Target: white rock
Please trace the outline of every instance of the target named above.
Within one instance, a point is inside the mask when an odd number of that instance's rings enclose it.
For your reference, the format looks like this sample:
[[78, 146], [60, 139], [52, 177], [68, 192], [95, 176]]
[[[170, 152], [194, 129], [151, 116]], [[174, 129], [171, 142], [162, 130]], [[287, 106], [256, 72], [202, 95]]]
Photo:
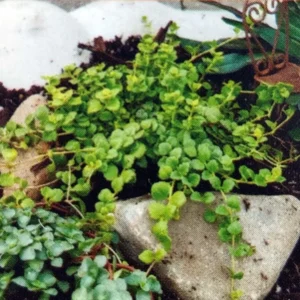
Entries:
[[[188, 300], [225, 300], [229, 299], [228, 295], [230, 282], [226, 270], [226, 266], [230, 266], [230, 261], [227, 245], [221, 243], [217, 237], [217, 225], [208, 224], [203, 221], [204, 206], [190, 201], [182, 208], [180, 221], [171, 221], [169, 229], [173, 245], [171, 253], [163, 263], [157, 265], [154, 269], [166, 288], [176, 292], [181, 299]], [[240, 215], [240, 220], [244, 229], [244, 236], [245, 240], [256, 247], [256, 254], [238, 261], [237, 270], [245, 271], [244, 278], [237, 283], [237, 287], [245, 292], [242, 300], [263, 300], [275, 283], [280, 273], [291, 253], [299, 237], [300, 231], [300, 201], [292, 196], [245, 196], [241, 198], [251, 204], [248, 210], [243, 206]], [[151, 233], [152, 223], [149, 219], [147, 210], [150, 200], [139, 198], [117, 203], [116, 217], [117, 221], [115, 227], [120, 236], [123, 253], [130, 259], [137, 260], [138, 255], [146, 248], [155, 249], [157, 242]]]
[[80, 53], [77, 48], [78, 42], [83, 42], [87, 41], [87, 34], [83, 28], [65, 11], [51, 4], [40, 1], [17, 0], [13, 1], [6, 1], [0, 2], [0, 34], [1, 38], [0, 49], [0, 79], [7, 88], [29, 88], [32, 84], [40, 85], [44, 83], [40, 76], [56, 74], [60, 72], [61, 68], [68, 64], [74, 63], [79, 64], [83, 62], [87, 62], [89, 58], [89, 53], [85, 51]]
[[32, 95], [20, 104], [12, 116], [10, 120], [18, 124], [24, 124], [25, 122], [26, 117], [31, 114], [34, 113], [39, 106], [46, 105], [47, 101], [46, 100], [43, 96], [39, 95]]
[[[211, 10], [209, 9], [215, 10], [216, 8], [215, 6], [206, 4], [202, 2], [202, 0], [195, 1], [187, 0], [183, 0], [181, 4], [181, 0], [160, 0], [159, 2], [166, 4], [179, 9], [182, 9], [182, 5], [183, 5], [184, 9], [199, 10]], [[215, 0], [213, 1], [218, 2], [224, 5], [236, 8], [240, 10], [243, 6], [245, 2], [245, 0]]]
[[[209, 4], [200, 2], [202, 0], [197, 1], [183, 0], [184, 10], [203, 11], [208, 11], [208, 15], [213, 17], [213, 19], [217, 18], [220, 13], [222, 9], [214, 5]], [[246, 0], [240, 0], [239, 1], [233, 0], [214, 0], [214, 1], [226, 6], [234, 8], [242, 12]], [[179, 0], [162, 0], [158, 2], [160, 2], [171, 7], [182, 10], [182, 5]], [[276, 19], [274, 14], [267, 14], [264, 20], [264, 24], [265, 23], [272, 27], [276, 28]], [[234, 14], [229, 14], [225, 16], [235, 20]], [[242, 37], [245, 36], [241, 34], [238, 36]], [[259, 9], [256, 2], [255, 6]], [[224, 22], [222, 23], [227, 25]]]
[[[46, 152], [48, 147], [46, 143], [41, 143], [35, 148], [29, 148], [26, 150], [18, 150], [18, 156], [15, 162], [15, 165], [13, 169], [14, 176], [27, 180], [29, 186], [26, 192], [28, 196], [35, 200], [39, 199], [40, 195], [40, 189], [39, 185], [44, 184], [52, 180], [53, 180], [53, 176], [48, 173], [45, 167], [35, 169], [31, 168], [42, 161], [43, 161], [37, 148], [41, 149], [44, 148], [44, 152]], [[33, 95], [24, 100], [14, 113], [10, 120], [15, 122], [20, 125], [24, 124], [26, 117], [31, 114], [35, 112], [38, 107], [46, 104], [46, 100], [43, 96], [39, 95]], [[8, 196], [18, 188], [18, 184], [14, 186], [9, 188], [4, 189], [3, 194], [5, 197]], [[12, 170], [3, 166], [3, 160], [0, 156], [0, 173], [6, 173]]]
[[207, 41], [234, 36], [233, 28], [222, 21], [222, 16], [232, 17], [232, 14], [219, 10], [205, 10], [201, 11], [179, 10], [155, 1], [96, 1], [71, 12], [71, 15], [77, 19], [89, 33], [91, 39], [100, 35], [105, 39], [113, 39], [116, 35], [121, 36], [125, 39], [131, 35], [146, 34], [148, 31], [141, 22], [142, 16], [147, 16], [149, 21], [151, 21], [154, 33], [158, 31], [160, 27], [164, 27], [168, 21], [173, 20], [181, 27], [178, 32], [179, 36], [200, 41]]
[[[41, 1], [46, 1], [53, 4], [58, 6], [68, 11], [72, 10], [95, 0], [38, 0]], [[5, 0], [8, 1], [16, 1], [14, 0]]]

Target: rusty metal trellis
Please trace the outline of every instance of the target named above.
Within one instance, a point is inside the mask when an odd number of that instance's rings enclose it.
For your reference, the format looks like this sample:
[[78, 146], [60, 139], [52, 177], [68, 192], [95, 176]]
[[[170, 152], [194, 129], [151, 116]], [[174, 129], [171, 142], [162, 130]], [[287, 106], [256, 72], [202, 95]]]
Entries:
[[[294, 85], [294, 92], [300, 92], [300, 67], [289, 62], [289, 11], [288, 4], [289, 0], [246, 0], [243, 10], [243, 24], [245, 29], [247, 46], [256, 75], [255, 74], [255, 79], [260, 82], [264, 82], [274, 84], [280, 81]], [[254, 31], [253, 28], [265, 21], [267, 15], [270, 15], [278, 13], [278, 27], [275, 32], [272, 50], [268, 53]], [[284, 25], [285, 41], [285, 48], [284, 53], [276, 53], [280, 32], [280, 28]], [[256, 60], [254, 56], [253, 45], [253, 41], [265, 58], [258, 60]]]

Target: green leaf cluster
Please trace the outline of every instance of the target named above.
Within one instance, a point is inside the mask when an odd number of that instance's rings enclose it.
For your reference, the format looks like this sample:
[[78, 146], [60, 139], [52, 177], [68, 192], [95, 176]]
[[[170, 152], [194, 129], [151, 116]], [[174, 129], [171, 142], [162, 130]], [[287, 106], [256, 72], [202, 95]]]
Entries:
[[[296, 110], [283, 102], [290, 96], [291, 87], [281, 83], [275, 86], [261, 85], [253, 93], [255, 97], [245, 105], [239, 100], [243, 91], [240, 83], [229, 80], [216, 88], [207, 78], [208, 73], [216, 72], [223, 56], [215, 42], [204, 45], [187, 44], [191, 56], [179, 61], [177, 56], [179, 43], [173, 25], [163, 42], [158, 43], [153, 36], [147, 34], [141, 38], [135, 58], [125, 65], [109, 66], [103, 63], [87, 68], [80, 68], [73, 65], [67, 66], [60, 75], [48, 77], [45, 88], [49, 101], [47, 105], [38, 109], [34, 115], [28, 116], [24, 126], [9, 122], [5, 128], [0, 128], [0, 153], [8, 172], [0, 175], [0, 185], [7, 188], [19, 183], [20, 189], [9, 196], [1, 198], [7, 216], [22, 214], [14, 220], [21, 228], [5, 225], [10, 230], [2, 235], [3, 240], [1, 261], [6, 272], [0, 282], [10, 282], [12, 268], [7, 267], [16, 259], [23, 261], [29, 271], [19, 276], [15, 283], [53, 296], [58, 290], [59, 284], [51, 271], [44, 273], [44, 263], [39, 272], [31, 273], [29, 262], [39, 257], [50, 260], [53, 267], [60, 267], [62, 255], [77, 253], [80, 243], [91, 246], [93, 242], [88, 242], [76, 225], [78, 222], [106, 241], [112, 238], [111, 232], [114, 219], [115, 202], [126, 186], [133, 186], [139, 179], [137, 170], [153, 167], [158, 170], [155, 176], [142, 172], [151, 185], [150, 191], [154, 201], [149, 207], [149, 214], [155, 221], [152, 231], [161, 244], [159, 251], [148, 250], [140, 255], [141, 260], [151, 264], [161, 261], [170, 249], [172, 241], [168, 231], [168, 221], [180, 219], [180, 210], [188, 199], [208, 205], [203, 218], [210, 223], [219, 222], [219, 238], [226, 243], [235, 242], [230, 251], [233, 257], [249, 255], [251, 251], [242, 240], [242, 227], [238, 220], [239, 202], [234, 196], [226, 196], [241, 184], [254, 184], [260, 186], [283, 181], [282, 170], [284, 163], [291, 159], [268, 144], [269, 137], [275, 135], [293, 116]], [[36, 204], [25, 195], [29, 188], [26, 184], [26, 178], [16, 178], [13, 174], [19, 150], [25, 150], [33, 146], [38, 152], [39, 158], [48, 163], [47, 172], [54, 177], [53, 185], [41, 187], [42, 202]], [[126, 299], [130, 282], [118, 277], [114, 281], [101, 271], [104, 266], [100, 266], [92, 275], [83, 266], [80, 274], [80, 286], [74, 293], [74, 299], [87, 298], [98, 299], [102, 294], [115, 299]], [[86, 213], [88, 196], [93, 186], [93, 178], [101, 178], [101, 189], [93, 212]], [[37, 209], [35, 215], [30, 209], [35, 205], [79, 217], [83, 220], [59, 218], [43, 210]], [[238, 171], [235, 162], [251, 159], [265, 163], [266, 167], [255, 172], [242, 163]], [[149, 299], [144, 294], [153, 291], [144, 287], [153, 286], [141, 275], [136, 296], [140, 299]], [[200, 186], [204, 181], [212, 190], [221, 192], [225, 203], [215, 206], [215, 195], [210, 192], [202, 192]], [[96, 266], [102, 258], [84, 261], [84, 265]], [[282, 114], [280, 119], [273, 119], [273, 112], [281, 107]], [[22, 231], [26, 238], [18, 239]], [[27, 162], [26, 167], [32, 167], [32, 162]], [[12, 207], [23, 208], [23, 213]], [[47, 241], [40, 240], [46, 233]], [[103, 284], [102, 279], [109, 280], [107, 284]], [[232, 270], [235, 278], [240, 277]], [[55, 240], [61, 241], [59, 247]], [[201, 47], [205, 52], [199, 53]]]
[[144, 272], [137, 270], [131, 272], [125, 271], [121, 269], [113, 274], [113, 278], [110, 278], [110, 274], [105, 267], [107, 260], [105, 256], [98, 255], [93, 260], [90, 258], [85, 258], [82, 262], [75, 275], [77, 279], [77, 287], [72, 294], [72, 300], [80, 300], [84, 299], [99, 300], [101, 299], [114, 300], [120, 299], [125, 300], [131, 300], [133, 296], [138, 300], [151, 300], [151, 293], [156, 293], [161, 294], [162, 292], [160, 284], [154, 275], [149, 276]]
[[[10, 208], [1, 206], [0, 221], [0, 230], [1, 234], [0, 243], [0, 296], [5, 298], [7, 291], [17, 285], [40, 295], [40, 299], [48, 299], [52, 296], [62, 297], [73, 288], [72, 299], [82, 299], [83, 295], [91, 299], [132, 299], [131, 295], [135, 295], [137, 299], [151, 299], [151, 293], [161, 293], [160, 282], [152, 275], [148, 276], [145, 272], [137, 270], [128, 270], [127, 265], [112, 263], [108, 260], [107, 256], [99, 255], [91, 260], [89, 252], [103, 241], [98, 238], [87, 238], [81, 227], [81, 222], [77, 217], [62, 218], [58, 214], [39, 208], [35, 210]], [[85, 257], [80, 265], [75, 261], [81, 257]]]
[[[70, 282], [62, 279], [59, 273], [64, 272], [66, 265], [71, 264], [72, 259], [84, 253], [88, 253], [90, 247], [100, 242], [98, 238], [88, 240], [78, 225], [78, 219], [74, 218], [63, 218], [52, 212], [39, 208], [33, 211], [30, 207], [26, 209], [22, 208], [5, 207], [1, 204], [0, 225], [0, 257], [1, 287], [0, 291], [2, 296], [5, 295], [5, 291], [14, 284], [40, 294], [41, 299], [50, 299], [50, 296], [55, 296], [59, 293], [66, 293], [70, 287]], [[85, 246], [89, 243], [89, 247]]]

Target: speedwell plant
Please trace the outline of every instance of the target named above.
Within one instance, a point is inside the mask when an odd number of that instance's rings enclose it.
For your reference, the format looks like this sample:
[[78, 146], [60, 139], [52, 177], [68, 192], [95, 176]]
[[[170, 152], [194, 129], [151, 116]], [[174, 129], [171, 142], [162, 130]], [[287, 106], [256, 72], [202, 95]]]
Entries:
[[[239, 196], [229, 194], [242, 183], [264, 187], [271, 183], [284, 181], [282, 170], [284, 164], [296, 158], [287, 156], [268, 145], [269, 136], [274, 136], [294, 115], [294, 109], [284, 104], [293, 87], [281, 84], [274, 86], [261, 85], [254, 91], [243, 91], [240, 83], [229, 81], [217, 88], [213, 88], [206, 75], [215, 71], [223, 56], [214, 42], [204, 53], [199, 53], [199, 48], [190, 49], [190, 57], [179, 61], [177, 55], [178, 40], [175, 35], [176, 27], [173, 23], [163, 43], [158, 43], [152, 35], [145, 35], [140, 41], [135, 59], [123, 65], [108, 66], [104, 63], [84, 69], [72, 65], [65, 68], [61, 75], [48, 77], [46, 87], [48, 103], [26, 119], [26, 125], [22, 126], [10, 122], [0, 130], [0, 152], [3, 158], [2, 163], [9, 171], [0, 175], [0, 184], [5, 188], [19, 186], [11, 196], [1, 198], [1, 205], [13, 209], [1, 211], [1, 218], [15, 218], [15, 209], [31, 210], [37, 214], [46, 214], [39, 211], [35, 212], [37, 205], [46, 210], [58, 209], [82, 220], [76, 223], [85, 233], [87, 228], [97, 237], [108, 243], [113, 236], [112, 231], [116, 201], [126, 185], [133, 185], [140, 180], [136, 170], [150, 168], [158, 171], [150, 176], [151, 184], [149, 191], [155, 201], [149, 207], [149, 214], [156, 222], [151, 230], [161, 244], [160, 248], [146, 250], [139, 256], [142, 261], [151, 265], [164, 259], [172, 246], [172, 240], [168, 232], [168, 221], [180, 219], [180, 210], [187, 201], [195, 201], [206, 205], [204, 219], [209, 223], [219, 222], [218, 235], [221, 241], [228, 244], [233, 263], [230, 267], [231, 287], [231, 299], [238, 299], [242, 293], [234, 288], [234, 280], [243, 278], [243, 273], [236, 269], [235, 258], [251, 255], [255, 249], [243, 240], [241, 224], [238, 215], [241, 208]], [[0, 255], [8, 260], [13, 255], [24, 261], [30, 273], [12, 280], [16, 284], [32, 289], [40, 288], [31, 278], [41, 281], [42, 273], [35, 275], [45, 267], [38, 253], [43, 250], [52, 267], [61, 266], [60, 256], [52, 255], [45, 242], [40, 245], [24, 223], [18, 229], [9, 229], [17, 232], [13, 247], [19, 247], [21, 251], [11, 253], [7, 249], [6, 235], [2, 235], [7, 225], [1, 227]], [[102, 270], [105, 265], [104, 257], [86, 260], [76, 275], [81, 280], [73, 296], [73, 300], [86, 298], [89, 289], [126, 294], [125, 298], [104, 298], [109, 299], [128, 299], [127, 286], [134, 281], [138, 293], [150, 296], [149, 292], [161, 292], [153, 277], [148, 291], [140, 290], [139, 281], [148, 281], [145, 274], [104, 284], [110, 277]], [[28, 188], [25, 178], [18, 178], [13, 174], [18, 151], [25, 151], [31, 147], [37, 148], [39, 158], [47, 162], [47, 170], [54, 178], [50, 185], [41, 187], [42, 200], [38, 204], [26, 196]], [[47, 273], [48, 281], [42, 284], [44, 294], [55, 294], [54, 289], [67, 289], [67, 284], [54, 280], [52, 273]], [[93, 200], [87, 197], [92, 189], [95, 176], [100, 174], [101, 189], [93, 212], [85, 212]], [[215, 203], [215, 194], [199, 189], [201, 181], [210, 186], [210, 190], [220, 192], [223, 197], [222, 204]], [[266, 167], [254, 171], [242, 162], [250, 158], [264, 163]], [[79, 231], [68, 243], [68, 247], [59, 251], [69, 251], [74, 243], [83, 242], [83, 237]], [[253, 101], [245, 105], [238, 98], [244, 93], [254, 93]], [[37, 219], [32, 226], [44, 233], [46, 225], [42, 219]], [[274, 109], [281, 110], [281, 118], [277, 121], [272, 119]], [[12, 271], [8, 270], [4, 285], [14, 277]], [[87, 278], [89, 265], [99, 269]], [[27, 168], [32, 167], [33, 160], [21, 162]], [[61, 230], [59, 221], [49, 232]], [[31, 246], [24, 235], [35, 241]], [[96, 291], [89, 299], [98, 299]]]

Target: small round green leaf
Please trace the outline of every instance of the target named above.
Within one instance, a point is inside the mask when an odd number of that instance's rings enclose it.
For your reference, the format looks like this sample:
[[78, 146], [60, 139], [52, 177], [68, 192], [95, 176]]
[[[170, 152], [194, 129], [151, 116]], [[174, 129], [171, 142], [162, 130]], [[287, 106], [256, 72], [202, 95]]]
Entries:
[[169, 154], [172, 149], [172, 147], [169, 143], [163, 142], [165, 143], [160, 143], [158, 149], [159, 155], [164, 156], [168, 154]]
[[176, 192], [171, 196], [169, 201], [171, 205], [173, 205], [179, 208], [183, 206], [186, 202], [186, 197], [184, 193], [185, 192], [179, 191]]
[[229, 225], [227, 229], [229, 233], [233, 235], [237, 235], [241, 233], [242, 231], [242, 226], [239, 221], [235, 221]]
[[104, 189], [99, 193], [98, 198], [99, 200], [106, 203], [107, 202], [113, 202], [115, 199], [115, 197], [113, 193], [108, 189]]
[[116, 166], [113, 164], [109, 164], [106, 171], [103, 174], [106, 180], [111, 181], [117, 177], [118, 177], [119, 170], [118, 170], [117, 166]]
[[226, 203], [229, 207], [238, 211], [240, 210], [240, 199], [239, 197], [235, 195], [232, 195], [227, 197]]
[[165, 180], [169, 179], [171, 174], [173, 170], [170, 166], [164, 165], [162, 166], [161, 166], [159, 170], [159, 174], [158, 174], [160, 179]]
[[144, 250], [139, 256], [139, 258], [142, 262], [146, 264], [150, 264], [155, 260], [155, 256], [153, 251], [149, 250]]
[[118, 177], [113, 179], [111, 184], [112, 188], [116, 194], [117, 193], [118, 193], [122, 191], [123, 190], [124, 182], [122, 177]]
[[93, 99], [89, 101], [88, 104], [87, 112], [88, 114], [92, 114], [98, 112], [102, 109], [102, 106], [99, 100]]
[[161, 201], [167, 199], [169, 196], [169, 192], [170, 194], [171, 187], [170, 183], [165, 182], [163, 181], [159, 181], [161, 182], [154, 183], [151, 188], [151, 195], [154, 200], [156, 200]]
[[149, 205], [148, 210], [150, 215], [152, 219], [157, 220], [161, 219], [164, 215], [166, 209], [166, 205], [163, 204], [159, 202], [151, 202]]
[[232, 190], [235, 186], [235, 181], [233, 179], [229, 178], [227, 179], [225, 179], [222, 185], [222, 190], [224, 193], [228, 193], [232, 191]]
[[227, 207], [224, 205], [218, 205], [215, 210], [215, 213], [222, 216], [227, 216], [229, 215], [229, 211]]
[[216, 213], [212, 210], [205, 210], [203, 217], [206, 222], [210, 223], [214, 223], [216, 221], [217, 217]]
[[6, 148], [8, 149], [3, 149], [1, 152], [1, 153], [3, 157], [6, 162], [11, 162], [15, 161], [18, 155], [17, 149], [16, 151], [14, 148]]

